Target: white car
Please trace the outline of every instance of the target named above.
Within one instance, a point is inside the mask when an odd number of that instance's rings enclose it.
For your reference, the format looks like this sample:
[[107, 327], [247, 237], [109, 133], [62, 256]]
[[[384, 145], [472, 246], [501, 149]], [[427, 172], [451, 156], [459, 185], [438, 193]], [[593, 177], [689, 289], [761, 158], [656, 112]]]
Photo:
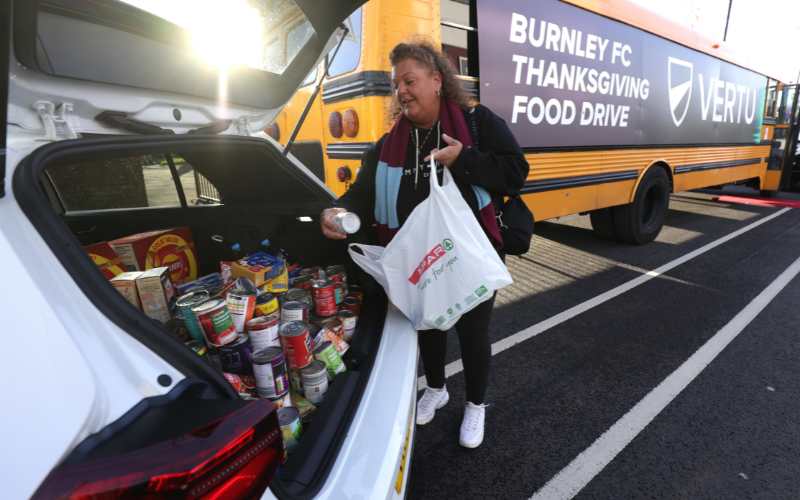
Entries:
[[[263, 132], [311, 71], [346, 33], [341, 23], [366, 0], [211, 0], [206, 2], [142, 0], [34, 0], [2, 3], [2, 56], [9, 73], [4, 162], [0, 163], [0, 259], [4, 284], [0, 312], [3, 335], [3, 409], [0, 415], [4, 499], [185, 499], [404, 498], [414, 436], [417, 338], [410, 322], [390, 306], [380, 286], [350, 261], [345, 243], [323, 238], [315, 216], [335, 196], [319, 179]], [[214, 368], [119, 294], [84, 250], [84, 246], [154, 229], [189, 226], [203, 274], [219, 271], [219, 261], [232, 260], [232, 242], [252, 245], [267, 237], [306, 266], [344, 264], [351, 283], [361, 284], [365, 293], [356, 334], [344, 359], [348, 370], [338, 375], [297, 447], [279, 471], [285, 448], [274, 405], [263, 399], [247, 400]], [[257, 47], [248, 65], [210, 66], [201, 56], [225, 57]], [[366, 229], [347, 240], [367, 243]]]

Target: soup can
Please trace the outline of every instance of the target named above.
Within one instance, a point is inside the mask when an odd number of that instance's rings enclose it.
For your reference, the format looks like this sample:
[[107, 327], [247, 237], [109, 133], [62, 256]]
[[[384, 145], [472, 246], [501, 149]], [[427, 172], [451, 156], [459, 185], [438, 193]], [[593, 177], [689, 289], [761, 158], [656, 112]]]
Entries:
[[235, 327], [237, 332], [241, 333], [245, 331], [246, 322], [253, 318], [256, 296], [256, 292], [237, 288], [228, 291], [227, 300], [228, 307]]
[[271, 399], [284, 397], [288, 394], [290, 386], [284, 352], [283, 348], [279, 347], [271, 346], [255, 351], [252, 355], [253, 369], [255, 376], [258, 396]]
[[208, 287], [207, 285], [199, 285], [192, 287], [184, 291], [184, 295], [195, 292], [201, 291], [205, 291], [209, 288]]
[[304, 289], [310, 292], [312, 288], [314, 279], [313, 275], [301, 275], [294, 279], [293, 284], [294, 287]]
[[352, 285], [348, 287], [347, 294], [348, 297], [354, 297], [359, 299], [359, 301], [363, 302], [363, 288], [357, 285]]
[[308, 322], [309, 318], [309, 306], [304, 302], [286, 302], [281, 307], [281, 322], [286, 323], [293, 321], [301, 321]]
[[248, 278], [243, 276], [234, 280], [235, 288], [244, 290], [248, 291], [257, 292], [257, 288], [253, 282]]
[[[193, 340], [189, 333], [184, 320], [179, 318], [174, 318], [167, 321], [163, 324], [164, 328], [168, 330], [175, 338], [185, 343], [191, 340]], [[202, 334], [200, 339], [202, 341]]]
[[346, 371], [346, 367], [344, 364], [342, 359], [332, 342], [326, 340], [311, 353], [314, 355], [315, 360], [322, 361], [326, 366], [329, 380], [334, 380], [337, 374]]
[[279, 408], [277, 411], [278, 420], [282, 433], [285, 446], [286, 452], [290, 454], [295, 450], [299, 441], [303, 435], [303, 428], [300, 419], [300, 413], [298, 409], [290, 406], [289, 407]]
[[207, 353], [207, 348], [205, 342], [201, 340], [191, 340], [185, 343], [186, 347], [187, 346], [194, 352], [203, 358], [207, 361], [209, 361]]
[[315, 360], [301, 370], [303, 382], [303, 389], [305, 398], [314, 405], [318, 404], [323, 401], [324, 395], [327, 391], [329, 386], [328, 381], [328, 372], [325, 363], [321, 361]]
[[338, 283], [342, 283], [345, 289], [345, 295], [349, 294], [349, 284], [347, 280], [347, 276], [343, 265], [336, 265], [332, 266], [329, 266], [326, 270], [328, 277], [333, 281]]
[[318, 280], [319, 278], [319, 274], [318, 269], [314, 268], [304, 268], [306, 269], [301, 269], [300, 274], [300, 276], [313, 276], [314, 280]]
[[211, 297], [207, 291], [196, 291], [187, 293], [178, 299], [176, 304], [180, 312], [184, 318], [185, 326], [190, 336], [193, 340], [204, 340], [203, 333], [197, 318], [192, 310], [193, 306]]
[[247, 328], [250, 339], [251, 348], [254, 352], [269, 346], [281, 346], [280, 340], [278, 319], [273, 315], [268, 316], [264, 316], [252, 319], [247, 324]]
[[334, 282], [334, 291], [335, 301], [337, 305], [340, 304], [346, 295], [345, 294], [344, 286], [342, 283], [338, 283]]
[[320, 266], [315, 266], [314, 269], [316, 269], [318, 278], [323, 280], [328, 278], [326, 277], [328, 277], [324, 267]]
[[284, 395], [273, 398], [265, 398], [272, 403], [278, 408], [291, 407], [291, 401], [290, 392], [287, 391]]
[[318, 280], [314, 282], [313, 288], [314, 308], [317, 315], [324, 316], [336, 315], [337, 310], [334, 291], [334, 282], [328, 279], [323, 280]]
[[302, 374], [301, 372], [302, 368], [289, 368], [289, 379], [290, 389], [295, 392], [299, 394], [303, 394]]
[[348, 310], [355, 312], [357, 316], [360, 315], [360, 310], [361, 302], [358, 298], [352, 297], [347, 297], [343, 300], [341, 305], [343, 309]]
[[237, 332], [234, 326], [228, 309], [226, 300], [221, 297], [215, 297], [202, 302], [194, 306], [192, 309], [197, 318], [207, 342], [211, 345], [216, 346], [220, 346], [231, 342], [237, 338]]
[[271, 292], [265, 292], [257, 294], [254, 308], [254, 313], [253, 317], [256, 318], [269, 315], [278, 310], [279, 306], [277, 296]]
[[213, 346], [208, 346], [208, 357], [211, 364], [214, 368], [221, 372], [223, 371], [222, 366], [220, 354], [218, 348]]
[[253, 375], [253, 370], [251, 362], [251, 347], [249, 335], [241, 332], [235, 340], [225, 345], [218, 348], [222, 364], [223, 372], [251, 376]]
[[350, 343], [356, 327], [357, 323], [357, 316], [355, 312], [350, 310], [342, 310], [337, 314], [337, 318], [341, 321], [342, 327], [342, 336], [344, 341]]
[[314, 319], [314, 324], [321, 329], [327, 327], [333, 328], [335, 330], [342, 326], [341, 320], [335, 315], [325, 317], [317, 316]]
[[309, 335], [308, 324], [302, 321], [293, 321], [283, 325], [280, 333], [281, 343], [286, 351], [287, 363], [290, 368], [297, 368], [307, 366], [313, 359], [312, 351], [316, 347]]
[[304, 289], [299, 288], [295, 288], [287, 291], [282, 296], [284, 303], [293, 302], [304, 302], [309, 306], [309, 310], [314, 310], [314, 303], [311, 296], [310, 292]]
[[250, 398], [254, 396], [255, 392], [255, 379], [251, 376], [228, 373], [223, 373], [223, 375], [235, 389], [241, 398]]

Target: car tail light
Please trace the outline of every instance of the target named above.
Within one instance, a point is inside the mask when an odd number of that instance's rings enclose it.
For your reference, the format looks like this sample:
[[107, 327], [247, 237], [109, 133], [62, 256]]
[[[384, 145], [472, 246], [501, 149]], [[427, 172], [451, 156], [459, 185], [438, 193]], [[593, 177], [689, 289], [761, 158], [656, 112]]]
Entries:
[[238, 411], [213, 423], [173, 439], [132, 452], [59, 466], [51, 472], [34, 496], [33, 500], [56, 499], [85, 500], [139, 499], [144, 500], [174, 499], [189, 500], [226, 500], [258, 498], [263, 494], [284, 455], [282, 436], [274, 405], [264, 400], [257, 400]]
[[353, 109], [349, 109], [345, 111], [343, 119], [344, 129], [344, 134], [348, 137], [352, 138], [356, 137], [358, 130], [358, 117], [356, 111]]
[[339, 167], [337, 170], [337, 177], [340, 182], [344, 182], [349, 181], [352, 177], [351, 171], [350, 168], [345, 166], [346, 167]]
[[330, 114], [329, 121], [329, 129], [333, 137], [338, 139], [342, 137], [343, 131], [342, 115], [339, 112], [335, 111]]

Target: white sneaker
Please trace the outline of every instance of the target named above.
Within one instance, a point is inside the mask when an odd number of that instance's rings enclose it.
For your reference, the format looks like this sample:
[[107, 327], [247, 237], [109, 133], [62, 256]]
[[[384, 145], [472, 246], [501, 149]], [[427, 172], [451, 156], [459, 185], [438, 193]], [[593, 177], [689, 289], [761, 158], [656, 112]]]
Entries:
[[466, 402], [465, 411], [460, 431], [460, 444], [465, 447], [474, 448], [478, 446], [482, 443], [484, 435], [484, 430], [485, 408], [489, 405], [475, 405], [470, 402]]
[[436, 410], [444, 406], [449, 400], [449, 395], [445, 386], [441, 390], [433, 388], [427, 387], [424, 394], [417, 404], [417, 425], [425, 425], [433, 419]]

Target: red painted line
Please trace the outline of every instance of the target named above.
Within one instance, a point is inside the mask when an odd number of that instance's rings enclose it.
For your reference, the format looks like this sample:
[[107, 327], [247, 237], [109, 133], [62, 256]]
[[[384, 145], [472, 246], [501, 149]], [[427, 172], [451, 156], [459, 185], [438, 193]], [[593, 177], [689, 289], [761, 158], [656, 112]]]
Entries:
[[779, 207], [800, 208], [800, 201], [793, 200], [753, 197], [720, 196], [712, 198], [712, 200], [721, 202], [746, 204]]

